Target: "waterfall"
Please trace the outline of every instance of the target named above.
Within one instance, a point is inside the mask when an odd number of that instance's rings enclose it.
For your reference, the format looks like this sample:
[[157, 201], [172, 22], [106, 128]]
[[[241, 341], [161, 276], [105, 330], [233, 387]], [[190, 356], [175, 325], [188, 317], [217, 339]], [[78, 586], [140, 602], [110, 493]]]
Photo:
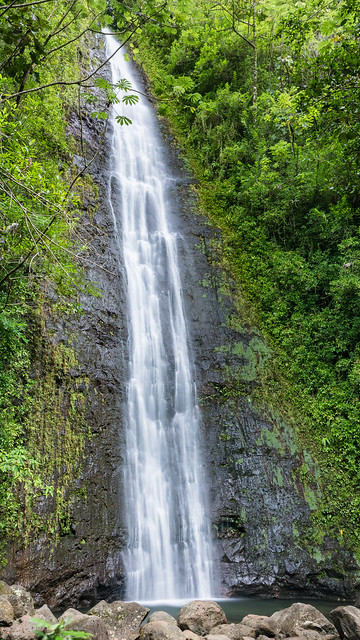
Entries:
[[[131, 126], [121, 126], [114, 121], [114, 131], [112, 153], [111, 184], [120, 195], [110, 193], [110, 200], [126, 272], [129, 345], [129, 377], [127, 393], [126, 440], [126, 462], [124, 472], [124, 491], [128, 545], [124, 555], [127, 585], [126, 598], [143, 601], [211, 597], [213, 588], [212, 552], [209, 520], [205, 512], [206, 494], [199, 451], [199, 413], [183, 303], [177, 253], [178, 235], [172, 229], [169, 221], [172, 215], [169, 188], [172, 177], [163, 160], [157, 121], [150, 104], [142, 95], [137, 105], [129, 107], [122, 103], [114, 105], [115, 114], [128, 116], [132, 121]], [[113, 84], [124, 78], [130, 81], [134, 89], [140, 89], [134, 74], [121, 49], [111, 60]], [[119, 46], [114, 38], [107, 36], [109, 55]]]

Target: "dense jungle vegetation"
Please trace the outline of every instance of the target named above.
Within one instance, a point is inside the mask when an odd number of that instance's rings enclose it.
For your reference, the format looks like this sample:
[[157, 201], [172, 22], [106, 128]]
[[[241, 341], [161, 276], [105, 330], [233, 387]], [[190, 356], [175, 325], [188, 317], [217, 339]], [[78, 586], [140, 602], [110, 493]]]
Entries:
[[[86, 241], [76, 231], [81, 212], [82, 177], [70, 162], [79, 149], [65, 131], [70, 112], [81, 113], [80, 102], [94, 104], [94, 85], [105, 87], [109, 106], [116, 98], [113, 89], [96, 78], [89, 66], [87, 37], [107, 23], [129, 44], [136, 58], [146, 66], [162, 115], [168, 117], [198, 179], [201, 208], [222, 231], [222, 265], [236, 282], [249, 310], [249, 321], [258, 324], [273, 350], [273, 370], [266, 382], [269, 393], [278, 394], [280, 405], [293, 407], [301, 437], [322, 465], [325, 494], [315, 515], [320, 529], [356, 548], [360, 538], [360, 344], [360, 270], [359, 199], [360, 153], [359, 1], [355, 0], [313, 0], [293, 2], [278, 0], [187, 0], [112, 2], [107, 9], [104, 0], [15, 0], [0, 6], [0, 345], [2, 368], [0, 375], [0, 537], [6, 540], [43, 530], [58, 535], [64, 520], [66, 486], [52, 481], [55, 475], [70, 478], [73, 472], [68, 451], [81, 450], [84, 436], [81, 416], [83, 398], [68, 396], [64, 417], [64, 390], [49, 388], [44, 371], [34, 371], [35, 350], [44, 350], [43, 299], [51, 292], [54, 313], [78, 313], [77, 291], [86, 286], [82, 268], [87, 255]], [[43, 405], [56, 403], [59, 423], [67, 438], [66, 450], [55, 461], [50, 458], [55, 441], [40, 440], [51, 420]], [[76, 365], [71, 349], [52, 349], [46, 356], [50, 368], [65, 379], [67, 369]], [[43, 523], [31, 506], [39, 499], [56, 500], [54, 521]], [[95, 106], [93, 116], [106, 124], [108, 113]]]
[[[278, 410], [292, 413], [303, 443], [322, 465], [323, 494], [314, 518], [314, 537], [329, 533], [357, 548], [360, 536], [360, 279], [359, 191], [360, 161], [360, 8], [357, 0], [317, 0], [290, 2], [283, 0], [170, 0], [156, 19], [148, 22], [131, 45], [136, 58], [144, 65], [159, 101], [159, 112], [168, 117], [198, 179], [202, 208], [222, 231], [221, 264], [235, 280], [239, 292], [251, 306], [248, 321], [258, 324], [273, 348], [273, 374], [269, 372], [265, 385], [278, 400]], [[125, 3], [113, 3], [120, 28], [126, 15]], [[143, 9], [144, 2], [132, 3], [131, 11]]]

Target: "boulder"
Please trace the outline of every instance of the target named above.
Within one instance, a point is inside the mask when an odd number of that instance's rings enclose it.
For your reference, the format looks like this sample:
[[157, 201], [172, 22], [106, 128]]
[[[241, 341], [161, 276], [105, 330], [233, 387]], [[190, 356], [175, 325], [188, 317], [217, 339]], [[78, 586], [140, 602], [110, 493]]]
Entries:
[[304, 631], [315, 631], [322, 636], [328, 635], [330, 640], [338, 638], [338, 635], [334, 626], [324, 615], [311, 605], [300, 603], [294, 603], [289, 607], [281, 611], [276, 612], [270, 617], [278, 626], [281, 632], [287, 636], [301, 636]]
[[74, 609], [70, 608], [60, 616], [60, 620], [63, 619], [66, 623], [66, 630], [83, 631], [92, 634], [94, 640], [109, 640], [109, 636], [107, 626], [103, 620], [96, 616], [84, 614]]
[[213, 628], [210, 633], [213, 634], [219, 634], [227, 636], [231, 640], [241, 640], [245, 636], [255, 638], [256, 633], [254, 628], [251, 628], [241, 623], [236, 624], [232, 622], [231, 624], [219, 625]]
[[162, 621], [158, 620], [158, 621], [149, 622], [142, 627], [140, 633], [140, 640], [184, 640], [184, 636], [180, 630], [177, 626], [170, 622]]
[[[326, 634], [324, 635], [319, 633], [315, 631], [307, 630], [300, 630], [298, 635], [293, 638], [292, 640], [296, 639], [297, 640], [333, 640], [334, 636]], [[337, 640], [340, 640], [339, 636], [337, 636]], [[286, 640], [291, 640], [288, 638], [286, 638]]]
[[12, 593], [11, 587], [4, 582], [0, 580], [0, 595], [4, 595]]
[[216, 602], [196, 600], [185, 605], [179, 612], [177, 620], [179, 627], [183, 630], [188, 629], [199, 635], [206, 636], [214, 627], [227, 623], [226, 615], [220, 606]]
[[169, 623], [177, 625], [177, 622], [175, 618], [166, 612], [164, 611], [156, 611], [149, 616], [149, 618], [148, 622], [162, 621], [169, 622]]
[[8, 600], [6, 596], [2, 595], [0, 597], [0, 626], [7, 626], [11, 625], [14, 619], [14, 610], [12, 604]]
[[[328, 636], [317, 633], [319, 632], [308, 630], [304, 630], [301, 629], [298, 631], [298, 635], [294, 636], [297, 640], [328, 640]], [[259, 640], [265, 640], [267, 636], [260, 636], [256, 639]], [[289, 640], [288, 638], [285, 640]]]
[[41, 607], [35, 610], [34, 618], [43, 620], [49, 624], [53, 624], [57, 622], [57, 618], [56, 617], [49, 608], [46, 604]]
[[256, 636], [263, 635], [267, 637], [274, 637], [278, 634], [279, 630], [278, 625], [275, 620], [267, 616], [256, 615], [254, 614], [249, 614], [242, 619], [241, 624], [251, 628], [255, 630]]
[[206, 636], [206, 640], [228, 640], [228, 637], [224, 635], [218, 634], [211, 634], [211, 633]]
[[185, 639], [186, 640], [201, 640], [201, 636], [198, 635], [189, 630], [183, 630], [182, 633]]
[[18, 620], [14, 621], [11, 627], [5, 628], [0, 629], [0, 636], [1, 640], [35, 640], [35, 626], [32, 621], [30, 615], [25, 615]]
[[100, 618], [106, 625], [111, 638], [118, 638], [121, 640], [136, 640], [139, 636], [141, 624], [149, 613], [149, 609], [134, 602], [129, 602], [115, 601], [109, 604], [105, 601], [101, 601], [88, 611], [88, 615], [94, 615]]
[[59, 618], [59, 620], [63, 620], [67, 623], [71, 621], [75, 621], [81, 618], [84, 614], [73, 608], [68, 608]]
[[6, 595], [6, 597], [12, 605], [14, 610], [14, 617], [17, 619], [25, 615], [33, 616], [35, 611], [33, 599], [31, 595], [23, 586], [15, 584], [11, 586], [11, 593]]
[[360, 637], [360, 609], [353, 606], [340, 606], [331, 611], [329, 615], [330, 619], [334, 624], [339, 633], [340, 637], [349, 640], [358, 640]]

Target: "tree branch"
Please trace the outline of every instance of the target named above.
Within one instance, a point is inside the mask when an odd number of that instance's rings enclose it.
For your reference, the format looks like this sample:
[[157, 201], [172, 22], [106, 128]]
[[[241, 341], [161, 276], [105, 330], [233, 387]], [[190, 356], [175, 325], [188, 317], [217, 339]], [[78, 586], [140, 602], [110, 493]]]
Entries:
[[4, 12], [0, 15], [0, 18], [8, 9], [13, 8], [20, 8], [29, 7], [35, 5], [51, 2], [55, 1], [53, 0], [34, 0], [34, 2], [27, 3], [21, 4], [14, 4], [14, 2], [8, 5], [0, 5], [0, 10], [4, 8]]
[[91, 73], [83, 78], [73, 81], [56, 81], [44, 84], [36, 87], [11, 94], [0, 100], [0, 104], [14, 98], [25, 95], [40, 91], [50, 87], [57, 86], [68, 86], [81, 85], [86, 82], [90, 79], [113, 58], [116, 54], [131, 38], [137, 30], [138, 26], [136, 26], [126, 40], [116, 48], [116, 50], [101, 64]]

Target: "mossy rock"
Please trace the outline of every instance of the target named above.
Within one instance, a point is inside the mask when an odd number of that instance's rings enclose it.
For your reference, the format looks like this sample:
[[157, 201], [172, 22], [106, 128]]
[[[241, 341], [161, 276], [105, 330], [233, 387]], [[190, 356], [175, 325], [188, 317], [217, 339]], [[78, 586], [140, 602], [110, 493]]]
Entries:
[[13, 592], [12, 588], [3, 581], [0, 580], [0, 595], [8, 595], [13, 594]]

